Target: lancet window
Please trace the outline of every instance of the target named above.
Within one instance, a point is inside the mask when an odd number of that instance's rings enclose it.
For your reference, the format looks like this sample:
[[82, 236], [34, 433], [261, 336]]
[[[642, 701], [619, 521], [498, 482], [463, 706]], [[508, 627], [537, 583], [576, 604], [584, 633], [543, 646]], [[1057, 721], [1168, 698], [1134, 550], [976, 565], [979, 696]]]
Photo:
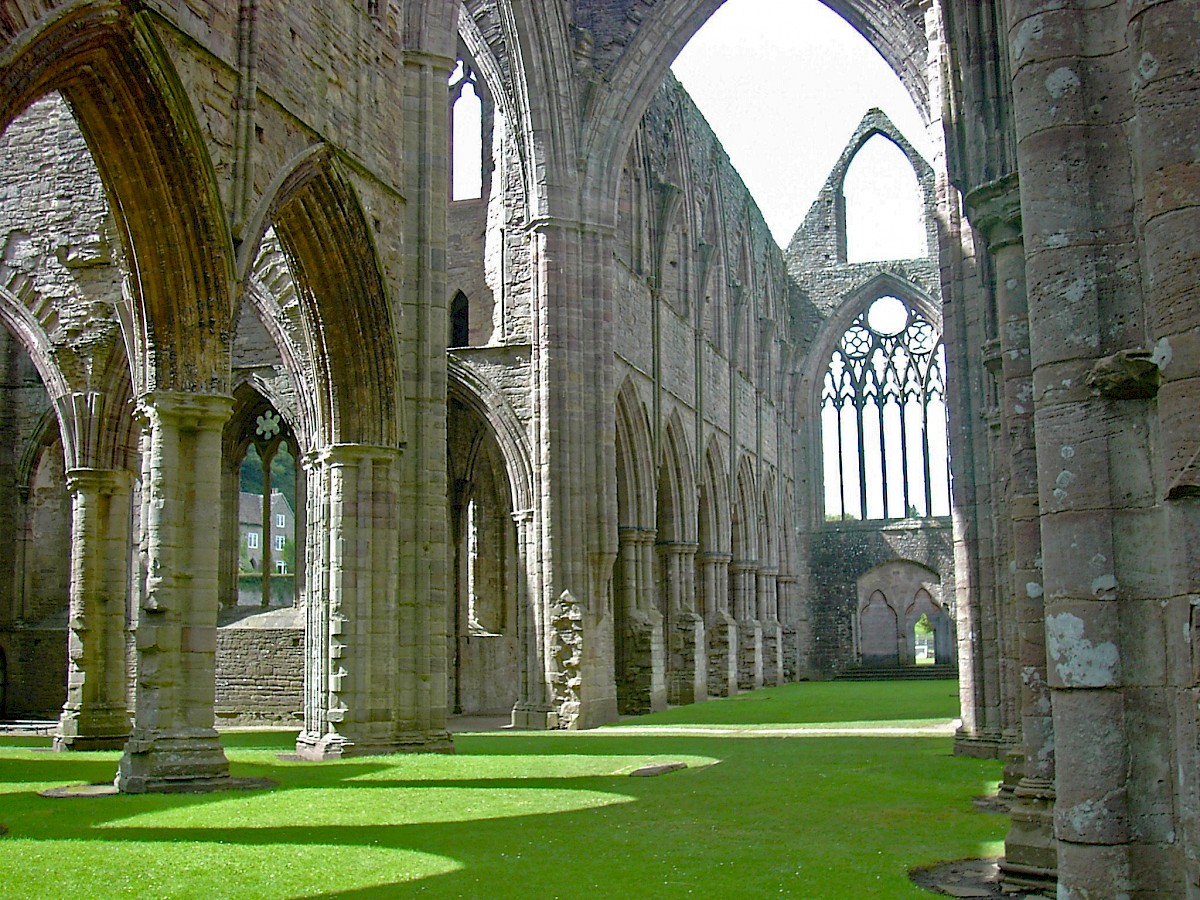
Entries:
[[824, 379], [821, 397], [824, 460], [826, 517], [830, 519], [886, 519], [949, 515], [949, 496], [944, 345], [936, 325], [914, 306], [895, 296], [882, 296], [873, 301], [852, 323], [833, 350]]
[[478, 199], [483, 195], [483, 163], [484, 109], [479, 82], [471, 64], [459, 58], [449, 81], [451, 116], [451, 200]]

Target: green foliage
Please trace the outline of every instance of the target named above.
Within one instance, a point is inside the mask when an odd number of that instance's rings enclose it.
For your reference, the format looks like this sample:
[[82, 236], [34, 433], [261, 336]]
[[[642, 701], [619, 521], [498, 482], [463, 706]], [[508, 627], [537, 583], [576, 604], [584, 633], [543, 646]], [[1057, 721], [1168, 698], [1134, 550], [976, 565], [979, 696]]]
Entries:
[[[290, 897], [315, 895], [462, 898], [708, 897], [927, 898], [907, 878], [908, 868], [942, 859], [999, 854], [1007, 820], [974, 810], [970, 797], [994, 790], [1001, 764], [949, 755], [950, 737], [750, 737], [733, 734], [667, 735], [603, 729], [585, 732], [458, 734], [455, 755], [403, 755], [317, 763], [279, 761], [276, 754], [292, 747], [294, 732], [224, 734], [234, 776], [274, 778], [280, 787], [267, 791], [46, 800], [33, 792], [48, 785], [111, 781], [118, 753], [49, 754], [0, 740], [0, 819], [11, 832], [0, 841], [0, 892], [6, 897]], [[683, 708], [692, 724], [712, 726], [730, 718], [728, 707], [757, 712], [758, 725], [803, 720], [885, 719], [895, 707], [942, 716], [955, 684], [941, 681], [933, 692], [922, 682], [793, 685]], [[689, 768], [654, 778], [629, 778], [627, 772], [653, 761], [685, 761]]]
[[918, 636], [932, 636], [934, 633], [934, 629], [928, 619], [927, 614], [923, 613], [914, 625], [914, 633]]

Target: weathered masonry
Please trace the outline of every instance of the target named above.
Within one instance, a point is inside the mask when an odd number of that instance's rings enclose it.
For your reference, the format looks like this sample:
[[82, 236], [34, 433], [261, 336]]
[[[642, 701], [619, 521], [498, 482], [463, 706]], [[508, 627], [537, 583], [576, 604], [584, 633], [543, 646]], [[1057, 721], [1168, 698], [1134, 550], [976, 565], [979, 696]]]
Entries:
[[[780, 249], [710, 129], [667, 67], [720, 0], [374, 0], [370, 2], [3, 0], [0, 20], [0, 516], [0, 716], [54, 716], [59, 749], [124, 748], [116, 781], [126, 792], [223, 783], [229, 773], [216, 724], [292, 723], [304, 757], [450, 748], [449, 713], [506, 713], [521, 727], [565, 728], [861, 665], [958, 664], [964, 709], [956, 751], [1004, 757], [1013, 812], [1003, 871], [1009, 885], [1080, 897], [1200, 896], [1197, 609], [1200, 605], [1200, 336], [1200, 0], [1078, 5], [1017, 0], [828, 0], [892, 64], [941, 149], [926, 161], [879, 111], [867, 111], [799, 232]], [[870, 141], [886, 141], [906, 158], [924, 224], [910, 259], [860, 260], [847, 245], [845, 175]]]

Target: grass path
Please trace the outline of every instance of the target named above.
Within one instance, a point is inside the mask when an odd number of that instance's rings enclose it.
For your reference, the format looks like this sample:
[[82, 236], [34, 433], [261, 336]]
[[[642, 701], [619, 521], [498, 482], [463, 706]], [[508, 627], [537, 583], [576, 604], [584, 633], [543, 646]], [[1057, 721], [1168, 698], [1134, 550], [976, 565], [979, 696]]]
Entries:
[[[11, 832], [0, 839], [0, 897], [207, 897], [672, 898], [677, 897], [930, 898], [907, 881], [908, 868], [942, 859], [997, 853], [1006, 820], [974, 810], [971, 797], [994, 790], [1000, 763], [953, 757], [945, 723], [956, 713], [953, 682], [793, 685], [668, 711], [585, 733], [489, 733], [458, 735], [455, 756], [378, 757], [319, 764], [279, 761], [275, 753], [289, 749], [290, 736], [262, 732], [224, 735], [235, 776], [273, 778], [281, 784], [276, 790], [187, 796], [140, 796], [55, 800], [36, 796], [37, 789], [71, 782], [111, 780], [118, 754], [49, 754], [28, 746], [31, 741], [0, 740], [0, 822]], [[649, 762], [685, 761], [689, 768], [654, 778], [630, 778], [628, 773]], [[882, 733], [883, 729], [941, 729], [935, 735]], [[826, 736], [824, 728], [856, 729], [854, 736]]]

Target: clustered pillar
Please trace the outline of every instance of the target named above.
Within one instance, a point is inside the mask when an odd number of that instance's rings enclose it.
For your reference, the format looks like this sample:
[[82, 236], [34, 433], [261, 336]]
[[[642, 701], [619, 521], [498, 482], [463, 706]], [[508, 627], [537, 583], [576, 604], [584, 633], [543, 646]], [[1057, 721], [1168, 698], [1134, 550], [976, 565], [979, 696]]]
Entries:
[[67, 472], [67, 485], [71, 498], [71, 567], [69, 615], [67, 696], [53, 741], [57, 750], [93, 750], [122, 748], [131, 731], [126, 701], [126, 610], [131, 483], [129, 472], [77, 467]]
[[136, 631], [137, 675], [135, 726], [118, 767], [117, 786], [132, 793], [218, 786], [229, 781], [228, 763], [214, 728], [216, 623], [219, 603], [218, 543], [214, 536], [220, 533], [221, 453], [222, 428], [232, 409], [230, 397], [164, 391], [147, 394], [140, 405], [147, 429], [143, 459], [142, 521], [145, 576]]
[[1009, 453], [1005, 500], [1010, 526], [1009, 600], [1003, 611], [1016, 616], [1021, 689], [1022, 745], [1019, 764], [1021, 774], [1014, 791], [1011, 828], [1006, 840], [1006, 855], [1002, 866], [1004, 882], [1013, 890], [1046, 888], [1055, 882], [1056, 855], [1053, 832], [1054, 776], [1054, 734], [1046, 672], [1046, 655], [1033, 382], [1018, 178], [1014, 175], [974, 191], [968, 199], [975, 228], [985, 238], [994, 270], [1001, 366], [1001, 425]]
[[397, 483], [398, 449], [358, 445], [333, 445], [308, 458], [311, 533], [322, 537], [311, 551], [308, 585], [304, 728], [297, 740], [297, 753], [308, 760], [396, 751], [402, 743], [396, 715], [398, 636]]
[[763, 686], [763, 636], [762, 623], [758, 620], [757, 581], [757, 564], [751, 561], [734, 560], [728, 566], [730, 589], [737, 629], [738, 662], [737, 669], [737, 685], [740, 690], [752, 690]]
[[704, 646], [704, 621], [695, 609], [695, 559], [697, 544], [688, 542], [664, 542], [658, 544], [663, 576], [663, 587], [667, 612], [665, 626], [666, 631], [668, 683], [668, 702], [675, 704], [688, 704], [704, 699], [707, 690], [706, 657]]

